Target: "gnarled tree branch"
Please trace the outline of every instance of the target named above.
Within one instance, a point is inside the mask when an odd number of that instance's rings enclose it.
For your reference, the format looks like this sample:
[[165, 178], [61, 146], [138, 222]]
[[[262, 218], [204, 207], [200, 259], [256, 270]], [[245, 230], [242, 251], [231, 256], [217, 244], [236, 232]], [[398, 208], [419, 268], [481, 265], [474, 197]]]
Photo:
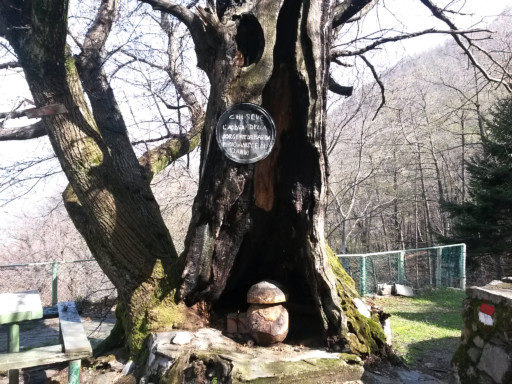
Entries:
[[144, 168], [148, 170], [150, 179], [163, 170], [168, 166], [181, 157], [190, 153], [200, 145], [201, 137], [201, 132], [204, 121], [201, 121], [187, 133], [183, 135], [178, 135], [158, 146], [146, 152], [139, 158], [139, 162]]
[[[488, 81], [502, 85], [510, 92], [512, 92], [512, 84], [501, 79], [491, 76], [482, 66], [470, 50], [470, 47], [474, 44], [468, 36], [464, 35], [461, 36], [465, 38], [469, 45], [468, 47], [464, 44], [459, 35], [455, 33], [450, 33], [455, 41], [467, 56], [472, 65], [476, 67], [483, 75]], [[444, 10], [438, 7], [430, 0], [420, 0], [431, 12], [433, 16], [442, 21], [447, 25], [453, 30], [457, 30], [456, 25], [444, 14]]]
[[5, 129], [0, 124], [0, 141], [21, 140], [27, 140], [41, 137], [47, 135], [46, 130], [42, 121], [29, 125], [22, 127]]
[[175, 17], [187, 27], [191, 35], [197, 50], [201, 50], [201, 48], [205, 46], [207, 39], [204, 23], [198, 15], [186, 7], [175, 3], [175, 2], [167, 0], [138, 0], [152, 6], [154, 10], [159, 10]]
[[362, 59], [370, 70], [372, 74], [380, 89], [381, 95], [381, 101], [372, 120], [374, 120], [377, 116], [380, 111], [385, 104], [386, 100], [385, 95], [385, 90], [384, 85], [372, 63], [363, 55], [358, 56]]
[[343, 86], [336, 82], [332, 76], [329, 76], [329, 90], [340, 95], [348, 97], [352, 95], [353, 91], [353, 87], [351, 86]]
[[331, 60], [341, 57], [345, 57], [361, 55], [386, 43], [395, 42], [412, 38], [420, 36], [427, 34], [448, 34], [452, 35], [456, 34], [461, 35], [473, 33], [484, 32], [491, 32], [485, 29], [456, 30], [439, 30], [432, 28], [424, 30], [395, 36], [387, 37], [380, 39], [362, 48], [355, 50], [345, 50], [337, 48], [331, 49], [331, 55], [330, 53]]
[[0, 64], [0, 70], [5, 69], [18, 68], [22, 66], [16, 61], [9, 61], [11, 62], [1, 63]]
[[367, 6], [371, 6], [374, 0], [345, 0], [334, 8], [334, 12], [333, 16], [332, 23], [333, 28], [336, 28], [346, 23], [360, 12]]

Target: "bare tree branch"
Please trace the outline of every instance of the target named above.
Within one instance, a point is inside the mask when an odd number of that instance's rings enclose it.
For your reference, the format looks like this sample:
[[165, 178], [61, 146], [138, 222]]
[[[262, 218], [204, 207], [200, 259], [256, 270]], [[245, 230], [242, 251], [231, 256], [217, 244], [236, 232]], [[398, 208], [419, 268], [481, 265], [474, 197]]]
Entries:
[[82, 46], [83, 55], [91, 55], [94, 53], [102, 53], [111, 29], [116, 12], [116, 0], [102, 0], [99, 8], [93, 23], [88, 30], [85, 36], [84, 42]]
[[334, 48], [331, 51], [331, 60], [334, 60], [339, 57], [344, 57], [360, 55], [378, 47], [379, 46], [389, 42], [395, 42], [416, 37], [427, 34], [465, 34], [482, 32], [486, 32], [491, 33], [491, 31], [484, 29], [456, 30], [437, 30], [432, 28], [421, 31], [406, 34], [383, 38], [376, 41], [362, 48], [352, 51]]
[[163, 71], [167, 71], [168, 69], [166, 66], [160, 65], [151, 61], [134, 54], [128, 50], [122, 48], [121, 52], [126, 55], [135, 60], [148, 65], [153, 68], [159, 69]]
[[362, 56], [359, 56], [365, 63], [368, 67], [372, 73], [372, 74], [380, 89], [381, 93], [381, 102], [378, 107], [376, 112], [372, 120], [375, 120], [379, 112], [385, 104], [386, 100], [385, 95], [385, 89], [383, 83], [380, 78], [375, 68], [367, 58], [363, 55], [360, 55]]
[[[477, 60], [473, 54], [470, 50], [462, 41], [459, 35], [455, 33], [451, 33], [453, 38], [466, 55], [471, 63], [481, 72], [488, 81], [496, 83], [502, 85], [510, 92], [512, 92], [512, 85], [509, 83], [502, 80], [504, 79], [499, 79], [492, 76], [487, 72]], [[438, 7], [430, 0], [420, 0], [431, 12], [433, 16], [442, 21], [449, 26], [452, 30], [457, 30], [456, 25], [444, 14], [444, 10]], [[471, 40], [465, 35], [461, 35], [469, 42], [469, 46], [474, 45]]]
[[372, 4], [375, 0], [345, 0], [334, 8], [334, 13], [332, 23], [334, 29], [346, 23], [360, 12], [367, 6], [373, 6]]
[[11, 62], [1, 63], [0, 64], [0, 70], [5, 69], [18, 68], [22, 66], [16, 61], [9, 61]]
[[138, 0], [152, 6], [154, 10], [159, 10], [175, 17], [180, 21], [188, 28], [197, 47], [203, 42], [202, 40], [205, 36], [204, 25], [200, 17], [189, 9], [172, 1], [166, 0]]
[[0, 125], [0, 141], [21, 140], [27, 140], [41, 137], [47, 135], [46, 130], [42, 121], [37, 122], [37, 123], [22, 127], [5, 129]]
[[183, 135], [176, 135], [171, 139], [157, 147], [150, 150], [143, 154], [139, 159], [139, 163], [149, 171], [151, 180], [157, 173], [160, 172], [177, 159], [191, 152], [200, 145], [200, 138], [204, 120], [202, 120], [189, 131], [189, 132]]
[[348, 97], [352, 95], [353, 90], [353, 86], [343, 86], [336, 82], [332, 76], [329, 76], [329, 90], [340, 95]]
[[189, 108], [191, 115], [192, 124], [195, 126], [204, 119], [204, 111], [202, 106], [196, 96], [194, 90], [186, 80], [182, 73], [179, 69], [177, 65], [178, 56], [175, 45], [174, 33], [169, 22], [167, 15], [162, 14], [160, 22], [161, 27], [168, 37], [168, 44], [167, 51], [169, 62], [167, 69], [170, 78], [180, 96]]

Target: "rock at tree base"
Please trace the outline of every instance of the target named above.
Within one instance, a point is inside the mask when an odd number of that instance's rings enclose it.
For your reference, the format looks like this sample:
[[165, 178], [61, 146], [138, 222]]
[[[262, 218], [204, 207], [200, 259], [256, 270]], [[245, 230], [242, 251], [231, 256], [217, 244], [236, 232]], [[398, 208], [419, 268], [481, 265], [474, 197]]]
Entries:
[[173, 343], [179, 345], [189, 344], [193, 337], [193, 334], [187, 331], [180, 331], [182, 332], [177, 332], [175, 336], [173, 337], [172, 342]]
[[394, 284], [393, 286], [392, 293], [395, 295], [409, 297], [413, 297], [414, 295], [413, 288], [411, 287], [399, 284]]
[[356, 307], [360, 314], [366, 317], [367, 318], [371, 318], [371, 314], [370, 310], [366, 304], [360, 299], [358, 298], [356, 298], [353, 300]]
[[499, 384], [512, 383], [512, 341], [510, 337], [512, 329], [512, 283], [504, 281], [494, 281], [482, 287], [471, 287], [466, 290], [468, 297], [463, 304], [463, 313], [464, 325], [460, 344], [452, 359], [452, 363], [458, 380], [462, 383], [495, 383]]
[[391, 295], [392, 291], [392, 286], [389, 284], [378, 284], [377, 287], [377, 291], [378, 295], [383, 296], [387, 296]]
[[226, 329], [228, 334], [242, 334], [249, 333], [247, 314], [245, 313], [231, 313], [227, 315], [227, 324]]
[[391, 324], [389, 318], [388, 318], [384, 320], [382, 325], [386, 339], [386, 343], [387, 345], [392, 346], [393, 342], [391, 327]]
[[249, 290], [247, 294], [247, 302], [251, 304], [274, 304], [286, 302], [286, 296], [282, 290], [276, 285], [267, 281], [263, 281], [252, 286]]
[[280, 342], [284, 340], [288, 334], [289, 320], [288, 311], [281, 305], [274, 305], [270, 306], [266, 305], [254, 304], [249, 307], [247, 314], [248, 326], [252, 336], [259, 345], [266, 346]]
[[152, 334], [148, 343], [149, 355], [145, 376], [146, 382], [177, 383], [212, 383], [216, 377], [216, 384], [263, 383], [267, 384], [288, 383], [312, 384], [330, 382], [343, 382], [361, 379], [364, 372], [360, 358], [354, 355], [336, 353], [282, 344], [278, 348], [250, 347], [238, 343], [222, 335], [221, 331], [209, 328], [204, 328], [192, 333], [193, 337], [190, 343], [185, 345], [175, 345], [171, 341], [177, 332], [167, 332]]

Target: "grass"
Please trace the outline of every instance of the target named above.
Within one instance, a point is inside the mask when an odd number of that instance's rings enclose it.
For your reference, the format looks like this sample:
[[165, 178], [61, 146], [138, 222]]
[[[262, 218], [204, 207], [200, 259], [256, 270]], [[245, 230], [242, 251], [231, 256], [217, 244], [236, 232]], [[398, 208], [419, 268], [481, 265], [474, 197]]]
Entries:
[[397, 353], [404, 358], [406, 363], [414, 365], [419, 360], [430, 354], [437, 353], [452, 353], [459, 341], [462, 327], [462, 301], [466, 295], [463, 291], [447, 288], [441, 288], [420, 293], [412, 298], [394, 296], [375, 299], [376, 304], [392, 315], [390, 319], [393, 338], [393, 345]]

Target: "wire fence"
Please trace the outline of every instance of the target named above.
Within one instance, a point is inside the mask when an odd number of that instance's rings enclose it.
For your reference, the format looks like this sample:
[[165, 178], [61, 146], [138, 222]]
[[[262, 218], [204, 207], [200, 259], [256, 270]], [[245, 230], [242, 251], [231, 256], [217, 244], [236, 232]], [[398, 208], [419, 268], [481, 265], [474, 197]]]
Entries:
[[43, 306], [55, 305], [59, 301], [74, 301], [85, 303], [105, 304], [114, 302], [117, 296], [116, 290], [94, 259], [83, 259], [79, 260], [45, 262], [20, 264], [0, 265], [0, 293], [9, 292], [18, 292], [32, 290], [39, 290]]
[[[376, 293], [378, 284], [390, 284], [397, 283], [411, 286], [417, 289], [432, 287], [454, 287], [465, 289], [466, 281], [466, 244], [456, 244], [443, 246], [362, 254], [343, 254], [337, 255], [344, 268], [354, 280], [360, 294]], [[0, 265], [0, 293], [38, 290], [44, 306], [54, 305], [59, 301], [73, 301], [93, 303], [111, 303], [116, 300], [117, 292], [94, 259]]]
[[429, 287], [453, 287], [465, 289], [466, 283], [466, 244], [456, 244], [443, 246], [362, 254], [339, 254], [338, 258], [347, 272], [354, 280], [360, 294], [377, 293], [378, 284], [391, 284], [395, 283], [407, 285], [417, 289], [421, 289]]

